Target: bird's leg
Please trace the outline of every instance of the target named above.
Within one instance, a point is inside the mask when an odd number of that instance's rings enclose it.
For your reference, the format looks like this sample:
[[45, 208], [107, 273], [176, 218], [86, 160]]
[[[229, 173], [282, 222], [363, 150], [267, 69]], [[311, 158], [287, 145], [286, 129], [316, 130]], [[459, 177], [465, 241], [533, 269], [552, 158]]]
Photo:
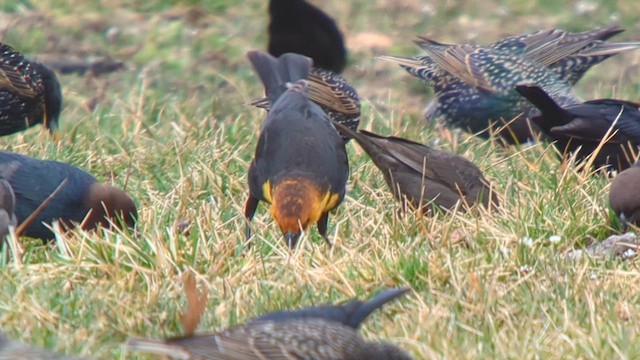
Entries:
[[317, 225], [318, 231], [325, 241], [329, 247], [332, 247], [332, 244], [327, 235], [328, 221], [329, 217], [329, 213], [328, 212], [324, 214], [323, 214], [319, 220], [318, 219]]

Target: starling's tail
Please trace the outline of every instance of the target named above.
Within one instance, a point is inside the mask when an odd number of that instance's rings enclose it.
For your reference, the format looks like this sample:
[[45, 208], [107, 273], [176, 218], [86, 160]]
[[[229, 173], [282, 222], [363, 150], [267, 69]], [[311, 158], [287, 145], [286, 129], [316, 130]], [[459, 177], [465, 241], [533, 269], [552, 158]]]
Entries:
[[181, 347], [175, 345], [169, 344], [162, 340], [139, 338], [131, 338], [126, 342], [125, 347], [130, 351], [151, 353], [155, 354], [168, 356], [174, 359], [190, 359], [190, 354]]
[[409, 292], [410, 288], [397, 288], [395, 289], [391, 289], [385, 290], [380, 293], [368, 301], [364, 302], [353, 302], [346, 305], [348, 306], [352, 304], [355, 305], [347, 325], [355, 329], [374, 311], [389, 302]]
[[312, 65], [311, 59], [302, 55], [290, 53], [284, 54], [278, 58], [276, 58], [262, 51], [250, 51], [246, 54], [249, 59], [265, 87], [265, 91], [271, 105], [273, 105], [280, 95], [287, 90], [286, 84], [292, 82], [307, 78]]

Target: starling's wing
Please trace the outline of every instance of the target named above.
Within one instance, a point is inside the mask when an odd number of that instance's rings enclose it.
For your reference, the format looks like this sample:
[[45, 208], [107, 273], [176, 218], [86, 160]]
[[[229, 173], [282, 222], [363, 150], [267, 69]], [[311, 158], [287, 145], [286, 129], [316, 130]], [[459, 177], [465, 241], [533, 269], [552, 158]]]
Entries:
[[23, 71], [31, 66], [26, 62], [21, 53], [16, 51], [8, 45], [0, 43], [0, 55], [2, 55], [2, 59], [0, 61], [0, 89], [3, 88], [7, 89], [21, 96], [32, 98], [43, 90], [34, 86], [33, 78], [23, 72]]
[[355, 91], [340, 75], [324, 71], [314, 70], [309, 75], [309, 79], [308, 97], [319, 105], [348, 115], [356, 115], [360, 113], [360, 106], [358, 94]]

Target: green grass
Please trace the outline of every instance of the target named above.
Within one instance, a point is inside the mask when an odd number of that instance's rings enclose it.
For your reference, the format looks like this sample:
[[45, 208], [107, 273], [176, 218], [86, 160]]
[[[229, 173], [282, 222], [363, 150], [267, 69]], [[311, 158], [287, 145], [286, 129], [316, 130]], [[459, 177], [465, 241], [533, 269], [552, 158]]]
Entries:
[[[330, 218], [330, 233], [336, 246], [329, 250], [313, 228], [294, 252], [289, 252], [263, 204], [252, 224], [255, 235], [253, 247], [245, 248], [243, 208], [247, 194], [246, 173], [265, 113], [245, 105], [264, 92], [244, 56], [246, 50], [265, 47], [266, 1], [186, 1], [105, 2], [95, 1], [7, 2], [0, 13], [3, 40], [28, 53], [109, 54], [127, 63], [127, 69], [95, 81], [72, 75], [61, 75], [65, 99], [61, 123], [63, 141], [55, 145], [40, 127], [3, 139], [2, 149], [71, 163], [87, 170], [103, 181], [125, 188], [135, 198], [140, 214], [138, 237], [130, 232], [65, 233], [49, 246], [23, 238], [23, 265], [12, 260], [0, 267], [0, 325], [14, 339], [63, 352], [105, 358], [144, 358], [123, 351], [121, 344], [130, 336], [167, 337], [181, 334], [178, 314], [185, 306], [181, 275], [193, 269], [211, 296], [198, 330], [212, 332], [271, 310], [366, 297], [384, 287], [407, 285], [415, 290], [409, 297], [372, 316], [361, 330], [367, 338], [388, 338], [419, 358], [551, 358], [640, 358], [640, 345], [636, 340], [640, 326], [640, 278], [635, 261], [597, 260], [564, 261], [565, 251], [618, 232], [607, 205], [608, 179], [561, 166], [552, 147], [542, 144], [505, 149], [455, 131], [451, 142], [443, 140], [434, 125], [423, 122], [422, 111], [432, 93], [397, 66], [373, 59], [382, 54], [412, 55], [420, 52], [410, 41], [418, 33], [444, 41], [489, 43], [504, 35], [552, 27], [581, 30], [616, 21], [628, 29], [619, 39], [638, 39], [640, 5], [633, 1], [619, 1], [617, 8], [595, 2], [596, 9], [576, 15], [576, 2], [565, 5], [544, 0], [472, 3], [453, 1], [420, 2], [416, 1], [329, 1], [319, 4], [335, 16], [349, 39], [363, 32], [378, 32], [392, 39], [391, 48], [360, 47], [350, 53], [350, 66], [344, 75], [354, 83], [363, 98], [362, 128], [408, 137], [472, 159], [498, 188], [503, 208], [492, 213], [438, 214], [428, 219], [409, 214], [398, 220], [396, 206], [378, 171], [356, 144], [348, 144], [351, 167], [347, 198]], [[639, 52], [616, 57], [593, 69], [575, 89], [584, 98], [614, 96], [635, 101], [640, 97]], [[99, 94], [104, 90], [97, 107], [90, 111], [85, 105]], [[178, 223], [190, 223], [188, 235], [179, 231]], [[558, 243], [548, 241], [553, 234], [562, 237]]]

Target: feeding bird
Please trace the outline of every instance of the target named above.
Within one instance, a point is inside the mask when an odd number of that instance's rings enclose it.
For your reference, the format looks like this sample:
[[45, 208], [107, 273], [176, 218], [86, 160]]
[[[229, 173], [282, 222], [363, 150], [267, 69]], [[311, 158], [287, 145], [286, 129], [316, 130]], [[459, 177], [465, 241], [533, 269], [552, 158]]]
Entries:
[[396, 199], [402, 203], [402, 210], [407, 210], [407, 205], [427, 213], [434, 205], [448, 210], [452, 209], [460, 202], [469, 207], [479, 203], [485, 207], [498, 206], [499, 201], [489, 182], [478, 167], [470, 161], [458, 155], [444, 151], [438, 150], [413, 141], [397, 137], [385, 137], [363, 130], [355, 132], [336, 124], [346, 134], [356, 140], [373, 161], [383, 174], [385, 181]]
[[638, 162], [627, 169], [619, 173], [613, 180], [610, 186], [609, 201], [611, 207], [621, 222], [626, 232], [629, 224], [640, 225], [640, 191], [637, 190], [640, 189], [640, 162]]
[[34, 125], [42, 123], [53, 135], [57, 129], [62, 105], [62, 96], [61, 87], [55, 73], [40, 63], [26, 59], [22, 54], [7, 44], [0, 43], [0, 136], [8, 135], [28, 128]]
[[421, 79], [428, 85], [434, 87], [436, 98], [431, 101], [425, 113], [426, 118], [441, 121], [448, 125], [472, 132], [486, 138], [491, 134], [490, 126], [508, 125], [498, 134], [509, 143], [521, 143], [535, 138], [535, 133], [527, 119], [532, 109], [529, 104], [522, 102], [513, 88], [517, 84], [527, 82], [543, 87], [559, 104], [566, 105], [580, 102], [570, 89], [591, 67], [619, 53], [640, 48], [640, 42], [609, 43], [604, 41], [623, 31], [616, 24], [579, 33], [572, 33], [554, 29], [508, 37], [488, 46], [443, 44], [423, 37], [416, 41], [427, 52], [427, 56], [412, 57], [385, 56], [380, 58], [400, 64], [410, 74]]
[[130, 339], [127, 344], [128, 348], [135, 351], [144, 351], [184, 359], [219, 359], [230, 360], [253, 359], [346, 359], [408, 360], [412, 358], [398, 347], [386, 341], [380, 342], [367, 341], [356, 331], [360, 324], [373, 311], [388, 302], [406, 293], [409, 289], [389, 289], [365, 303], [356, 300], [341, 306], [327, 305], [265, 315], [241, 325], [213, 334], [160, 340], [146, 339]]
[[537, 125], [550, 139], [555, 140], [555, 145], [561, 154], [577, 153], [576, 157], [579, 162], [597, 150], [599, 150], [592, 164], [597, 168], [605, 166], [618, 171], [622, 171], [634, 163], [640, 144], [640, 104], [622, 100], [610, 99], [600, 99], [587, 101], [583, 103], [562, 106], [554, 101], [544, 90], [536, 86], [522, 84], [516, 87], [517, 91], [540, 110], [541, 114], [531, 118]]
[[[308, 98], [306, 79], [311, 66], [311, 59], [297, 54], [286, 54], [277, 59], [263, 52], [251, 51], [247, 55], [264, 85], [271, 109], [261, 130], [254, 158], [250, 166], [248, 177], [250, 194], [245, 207], [245, 216], [250, 223], [261, 200], [271, 204], [270, 211], [284, 235], [286, 243], [291, 247], [295, 246], [302, 231], [307, 229], [312, 223], [317, 223], [318, 231], [328, 243], [327, 232], [329, 212], [342, 202], [349, 172], [348, 161], [344, 143], [325, 112]], [[247, 224], [247, 236], [250, 237], [250, 230]]]
[[23, 235], [30, 237], [46, 240], [53, 239], [54, 233], [46, 226], [57, 220], [67, 228], [74, 223], [81, 224], [83, 229], [90, 230], [100, 226], [109, 226], [111, 221], [118, 225], [120, 218], [128, 227], [134, 227], [137, 216], [137, 210], [131, 197], [123, 191], [114, 187], [97, 182], [93, 176], [78, 168], [68, 164], [56, 161], [40, 160], [18, 154], [7, 152], [0, 152], [0, 178], [6, 179], [12, 188], [15, 195], [15, 212], [18, 222], [22, 223], [42, 203], [46, 200], [66, 178], [66, 182], [62, 187], [59, 192], [37, 217], [25, 228]]

